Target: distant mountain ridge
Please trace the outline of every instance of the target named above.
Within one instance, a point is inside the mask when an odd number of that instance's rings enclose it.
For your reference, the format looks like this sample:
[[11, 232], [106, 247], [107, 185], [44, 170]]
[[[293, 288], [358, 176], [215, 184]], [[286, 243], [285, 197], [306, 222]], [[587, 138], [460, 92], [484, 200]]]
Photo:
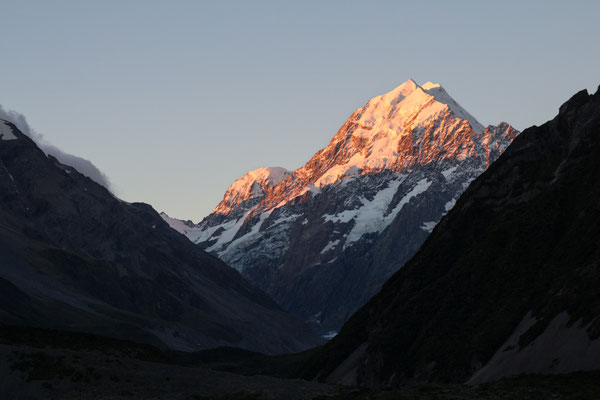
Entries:
[[322, 333], [337, 330], [354, 311], [369, 299], [395, 270], [389, 268], [389, 259], [374, 266], [367, 255], [386, 234], [386, 229], [397, 219], [404, 219], [404, 249], [391, 256], [405, 261], [413, 255], [440, 218], [449, 210], [468, 184], [498, 157], [518, 133], [508, 123], [484, 127], [448, 95], [440, 85], [429, 82], [421, 86], [411, 79], [387, 93], [376, 97], [354, 112], [325, 148], [317, 152], [306, 165], [294, 171], [277, 168], [264, 168], [252, 171], [236, 181], [227, 191], [223, 200], [210, 215], [193, 227], [162, 216], [176, 229], [241, 272], [244, 276], [270, 294], [287, 310], [309, 321]]
[[0, 120], [0, 289], [0, 323], [82, 331], [147, 342], [174, 349], [190, 351], [225, 345], [272, 353], [299, 351], [319, 344], [320, 340], [304, 323], [286, 313], [265, 294], [248, 283], [236, 272], [171, 229], [149, 205], [141, 203], [127, 203], [116, 198], [105, 188], [44, 152], [9, 121]]

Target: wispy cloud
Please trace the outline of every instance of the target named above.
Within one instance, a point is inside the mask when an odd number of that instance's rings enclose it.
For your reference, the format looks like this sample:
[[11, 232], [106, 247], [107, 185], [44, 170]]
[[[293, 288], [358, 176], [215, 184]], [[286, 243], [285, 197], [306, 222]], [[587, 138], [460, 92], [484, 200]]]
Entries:
[[81, 173], [112, 191], [112, 186], [108, 177], [94, 165], [91, 161], [65, 152], [46, 141], [43, 135], [33, 129], [28, 123], [24, 115], [11, 110], [6, 110], [0, 103], [0, 118], [12, 122], [18, 129], [29, 137], [47, 154], [51, 155], [57, 159], [60, 163], [71, 166]]

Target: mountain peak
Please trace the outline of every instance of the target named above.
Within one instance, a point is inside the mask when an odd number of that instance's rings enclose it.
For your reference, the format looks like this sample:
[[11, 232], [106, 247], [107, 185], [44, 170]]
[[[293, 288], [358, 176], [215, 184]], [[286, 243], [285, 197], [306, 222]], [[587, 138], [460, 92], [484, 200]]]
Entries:
[[290, 175], [292, 173], [283, 167], [263, 167], [251, 171], [247, 173], [242, 177], [236, 180], [227, 190], [223, 199], [215, 209], [214, 212], [226, 214], [233, 208], [237, 206], [243, 202], [251, 199], [262, 198], [274, 187]]
[[282, 167], [262, 167], [249, 172], [244, 176], [256, 180], [262, 181], [266, 184], [270, 186], [274, 186], [287, 177], [291, 172]]
[[458, 118], [466, 120], [477, 134], [481, 134], [485, 128], [452, 98], [440, 84], [429, 81], [420, 87], [414, 80], [410, 79], [388, 92], [373, 98], [361, 110], [361, 119], [366, 120], [367, 126], [371, 125], [374, 129], [378, 122], [388, 125], [385, 121], [392, 121], [394, 125], [385, 129], [413, 129], [418, 126], [424, 126], [448, 109]]
[[381, 95], [375, 97], [368, 102], [367, 105], [372, 104], [381, 104], [392, 105], [400, 103], [404, 99], [408, 97], [415, 92], [415, 90], [419, 89], [420, 87], [413, 79], [409, 79], [401, 84], [390, 91]]
[[[517, 134], [511, 127], [491, 127], [487, 130], [452, 98], [440, 84], [429, 81], [422, 86], [409, 79], [387, 93], [374, 97], [364, 106], [356, 110], [332, 139], [328, 146], [316, 153], [306, 165], [292, 172], [279, 168], [262, 168], [251, 171], [230, 186], [221, 202], [213, 212], [225, 216], [236, 210], [236, 214], [254, 216], [261, 211], [275, 208], [309, 192], [313, 194], [320, 192], [321, 188], [350, 177], [387, 171], [401, 173], [420, 165], [437, 164], [450, 160], [459, 161], [467, 158], [482, 157], [486, 166]], [[293, 176], [292, 180], [284, 180], [289, 176]]]
[[429, 81], [422, 85], [422, 88], [425, 90], [429, 90], [435, 88], [440, 88], [441, 86], [440, 84], [431, 82], [432, 81]]
[[409, 79], [398, 86], [388, 93], [400, 93], [404, 95], [408, 95], [418, 88], [420, 86], [413, 79]]

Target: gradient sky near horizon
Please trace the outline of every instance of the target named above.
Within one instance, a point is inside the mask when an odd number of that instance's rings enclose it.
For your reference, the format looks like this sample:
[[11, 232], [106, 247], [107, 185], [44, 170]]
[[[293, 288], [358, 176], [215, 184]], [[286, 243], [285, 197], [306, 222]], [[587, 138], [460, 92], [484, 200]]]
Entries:
[[263, 166], [281, 166], [292, 170], [304, 164], [317, 150], [325, 146], [351, 113], [370, 99], [413, 77], [420, 84], [430, 80], [442, 84], [453, 98], [485, 125], [506, 121], [519, 129], [551, 119], [563, 102], [582, 88], [594, 93], [600, 83], [600, 2], [596, 1], [314, 1], [160, 1], [0, 0], [3, 18], [0, 27], [0, 104], [25, 115], [31, 126], [64, 151], [92, 160], [109, 177], [118, 196], [127, 201], [143, 201], [175, 217], [199, 221], [217, 205], [228, 186], [245, 172]]

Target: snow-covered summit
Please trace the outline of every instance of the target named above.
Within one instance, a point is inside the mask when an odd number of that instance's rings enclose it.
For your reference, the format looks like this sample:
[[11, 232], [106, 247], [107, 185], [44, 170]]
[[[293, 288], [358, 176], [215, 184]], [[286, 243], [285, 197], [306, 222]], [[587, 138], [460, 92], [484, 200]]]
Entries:
[[[293, 173], [281, 167], [266, 167], [251, 171], [235, 181], [227, 190], [222, 200], [212, 213], [227, 215], [242, 204], [254, 199], [260, 199], [264, 204], [259, 208], [264, 211], [281, 205], [308, 192], [316, 194], [324, 187], [353, 176], [387, 170], [399, 173], [418, 165], [449, 159], [458, 159], [480, 154], [485, 155], [490, 153], [478, 149], [482, 141], [478, 136], [491, 136], [492, 131], [486, 129], [451, 97], [440, 84], [428, 81], [421, 86], [411, 78], [390, 91], [369, 100], [366, 105], [356, 110], [333, 138], [328, 146], [316, 153], [306, 165], [293, 172], [294, 177], [286, 180]], [[496, 143], [495, 138], [488, 137], [484, 143]]]
[[455, 117], [467, 120], [476, 133], [481, 133], [484, 128], [480, 123], [457, 103], [445, 90], [441, 85], [429, 81], [420, 87], [414, 80], [410, 79], [392, 90], [370, 100], [363, 108], [359, 109], [360, 117], [356, 121], [363, 124], [367, 129], [354, 133], [366, 136], [387, 129], [389, 133], [392, 133], [425, 125], [430, 120], [447, 110], [451, 110]]
[[[483, 143], [499, 143], [494, 137], [496, 130], [486, 129], [451, 97], [440, 84], [428, 82], [421, 86], [411, 79], [386, 93], [375, 97], [364, 106], [356, 110], [334, 136], [328, 146], [316, 153], [306, 165], [294, 171], [296, 180], [282, 183], [285, 187], [273, 189], [276, 194], [265, 207], [273, 207], [295, 198], [307, 192], [316, 193], [324, 187], [354, 176], [388, 170], [400, 173], [422, 165], [477, 156], [487, 157], [491, 153], [480, 148]], [[511, 141], [512, 137], [502, 142], [502, 149]], [[484, 160], [484, 164], [489, 164], [489, 160]]]
[[410, 79], [390, 91], [375, 97], [354, 112], [325, 148], [317, 152], [308, 163], [292, 172], [280, 167], [266, 167], [251, 171], [235, 181], [227, 190], [222, 200], [212, 213], [236, 218], [255, 216], [282, 206], [305, 194], [316, 195], [325, 187], [352, 177], [388, 171], [399, 174], [423, 165], [479, 157], [484, 165], [489, 165], [492, 158], [512, 141], [517, 132], [509, 126], [501, 124], [497, 127], [490, 126], [485, 128], [453, 99], [440, 84], [429, 81], [421, 85]]
[[228, 214], [232, 209], [245, 201], [259, 197], [263, 197], [274, 187], [292, 173], [286, 169], [281, 167], [263, 167], [251, 171], [247, 173], [242, 177], [236, 180], [227, 190], [221, 203], [217, 206], [213, 212], [217, 212], [223, 214]]

